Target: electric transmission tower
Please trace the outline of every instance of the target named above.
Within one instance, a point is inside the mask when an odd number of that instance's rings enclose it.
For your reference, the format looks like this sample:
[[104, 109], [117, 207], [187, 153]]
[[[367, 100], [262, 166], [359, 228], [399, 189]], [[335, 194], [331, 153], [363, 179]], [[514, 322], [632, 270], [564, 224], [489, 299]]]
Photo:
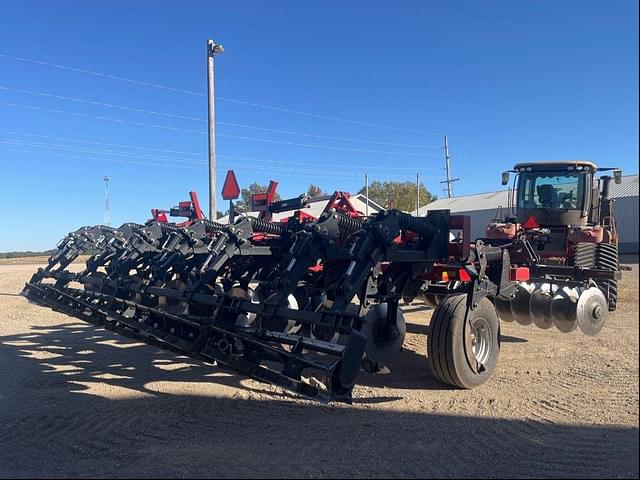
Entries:
[[439, 182], [447, 184], [446, 191], [449, 198], [453, 197], [452, 187], [452, 183], [459, 180], [459, 178], [451, 178], [450, 158], [448, 147], [448, 140], [446, 134], [444, 137], [444, 147], [446, 167], [446, 180]]

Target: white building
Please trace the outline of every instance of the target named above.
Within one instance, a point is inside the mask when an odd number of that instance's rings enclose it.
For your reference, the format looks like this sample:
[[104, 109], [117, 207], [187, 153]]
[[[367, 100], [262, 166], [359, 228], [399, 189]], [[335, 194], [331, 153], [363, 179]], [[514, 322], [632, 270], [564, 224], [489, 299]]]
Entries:
[[[497, 212], [499, 206], [506, 210], [508, 203], [509, 191], [499, 191], [497, 192], [484, 193], [439, 199], [419, 209], [419, 216], [425, 216], [428, 210], [449, 209], [452, 213], [468, 215], [471, 217], [471, 239], [485, 237], [485, 227], [492, 219], [503, 216]], [[639, 220], [638, 216], [639, 204], [639, 191], [638, 174], [623, 176], [621, 185], [611, 182], [610, 196], [614, 201], [613, 209], [618, 231], [620, 252], [624, 254], [639, 254]]]

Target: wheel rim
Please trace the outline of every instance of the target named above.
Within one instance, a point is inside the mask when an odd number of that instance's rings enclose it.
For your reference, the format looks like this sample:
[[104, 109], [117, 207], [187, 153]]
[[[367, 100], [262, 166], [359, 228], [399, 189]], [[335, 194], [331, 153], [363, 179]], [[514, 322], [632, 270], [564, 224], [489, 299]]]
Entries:
[[491, 329], [489, 323], [483, 318], [479, 318], [472, 324], [471, 333], [471, 339], [472, 351], [475, 358], [479, 365], [483, 365], [486, 364], [491, 355], [492, 342], [491, 341]]

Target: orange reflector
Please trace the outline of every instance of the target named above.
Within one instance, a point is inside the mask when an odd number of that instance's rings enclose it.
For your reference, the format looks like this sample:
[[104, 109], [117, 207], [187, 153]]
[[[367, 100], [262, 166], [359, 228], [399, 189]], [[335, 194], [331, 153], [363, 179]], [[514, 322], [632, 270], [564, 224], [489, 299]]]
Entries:
[[458, 280], [466, 282], [471, 281], [471, 276], [464, 268], [460, 268], [455, 270], [444, 270], [440, 272], [441, 281], [447, 282], [453, 280]]

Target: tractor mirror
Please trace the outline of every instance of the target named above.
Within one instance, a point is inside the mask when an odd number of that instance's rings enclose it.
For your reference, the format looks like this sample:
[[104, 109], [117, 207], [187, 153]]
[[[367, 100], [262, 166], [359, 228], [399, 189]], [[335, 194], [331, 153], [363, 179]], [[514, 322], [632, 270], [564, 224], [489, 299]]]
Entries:
[[620, 169], [615, 169], [613, 173], [614, 179], [615, 184], [621, 184], [622, 182], [622, 170]]
[[510, 175], [509, 176], [509, 171], [503, 171], [501, 177], [501, 181], [502, 185], [506, 185], [508, 184]]

